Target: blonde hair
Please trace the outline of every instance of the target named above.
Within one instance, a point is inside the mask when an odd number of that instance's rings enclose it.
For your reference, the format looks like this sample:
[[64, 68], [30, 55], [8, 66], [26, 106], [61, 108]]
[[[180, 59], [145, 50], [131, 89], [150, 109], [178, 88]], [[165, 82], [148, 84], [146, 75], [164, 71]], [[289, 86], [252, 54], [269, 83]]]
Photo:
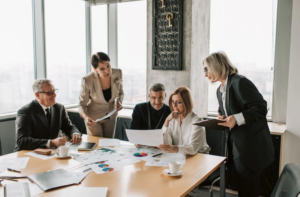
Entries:
[[238, 69], [232, 64], [225, 52], [221, 51], [219, 51], [211, 54], [203, 60], [203, 66], [205, 62], [212, 73], [213, 75], [214, 73], [215, 79], [213, 80], [218, 80], [219, 78], [223, 78], [223, 79], [230, 75], [239, 73], [238, 72]]
[[183, 103], [184, 109], [184, 113], [185, 117], [189, 112], [191, 112], [193, 108], [193, 102], [191, 94], [190, 89], [186, 87], [180, 87], [175, 90], [174, 91], [170, 96], [169, 101], [169, 106], [171, 110], [171, 111], [175, 111], [174, 110], [172, 103], [172, 96], [178, 94], [180, 96]]

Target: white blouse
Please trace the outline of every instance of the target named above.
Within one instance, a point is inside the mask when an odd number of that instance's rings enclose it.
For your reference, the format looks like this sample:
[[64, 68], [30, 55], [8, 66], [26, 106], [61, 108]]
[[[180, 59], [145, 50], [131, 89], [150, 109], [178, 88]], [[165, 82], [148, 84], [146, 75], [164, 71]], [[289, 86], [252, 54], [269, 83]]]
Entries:
[[180, 117], [176, 119], [172, 119], [169, 123], [168, 127], [163, 126], [164, 138], [164, 143], [167, 144], [173, 145], [177, 145], [179, 150], [178, 153], [192, 155], [196, 154], [198, 152], [207, 153], [210, 151], [210, 147], [208, 145], [206, 141], [206, 136], [205, 129], [204, 127], [192, 125], [194, 123], [202, 120], [202, 118], [198, 117], [198, 115], [192, 111], [183, 119], [181, 126], [180, 123]]

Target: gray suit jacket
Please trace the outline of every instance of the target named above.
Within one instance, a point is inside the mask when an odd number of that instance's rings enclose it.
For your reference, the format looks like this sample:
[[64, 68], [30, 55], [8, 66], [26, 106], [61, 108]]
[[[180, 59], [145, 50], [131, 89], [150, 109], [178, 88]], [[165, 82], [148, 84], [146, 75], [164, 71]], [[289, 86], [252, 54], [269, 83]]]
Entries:
[[47, 118], [42, 108], [36, 99], [32, 101], [32, 102], [18, 110], [16, 120], [16, 140], [15, 151], [26, 150], [33, 150], [37, 148], [46, 148], [46, 145], [49, 139], [54, 139], [58, 136], [60, 129], [71, 139], [73, 133], [80, 133], [76, 127], [72, 124], [67, 115], [65, 109], [63, 105], [57, 103], [50, 107], [51, 121], [50, 129], [49, 127]]
[[[114, 102], [115, 98], [119, 97], [119, 99], [123, 100], [124, 95], [122, 81], [122, 73], [121, 69], [112, 69], [111, 82], [111, 87], [112, 95], [111, 99], [107, 102], [104, 97], [99, 79], [97, 73], [93, 71], [84, 77], [82, 78], [81, 89], [79, 99], [79, 113], [85, 112], [87, 115], [93, 119], [97, 119], [103, 117], [108, 113], [114, 110], [115, 106]], [[111, 119], [115, 118], [118, 114], [116, 113], [110, 117]]]

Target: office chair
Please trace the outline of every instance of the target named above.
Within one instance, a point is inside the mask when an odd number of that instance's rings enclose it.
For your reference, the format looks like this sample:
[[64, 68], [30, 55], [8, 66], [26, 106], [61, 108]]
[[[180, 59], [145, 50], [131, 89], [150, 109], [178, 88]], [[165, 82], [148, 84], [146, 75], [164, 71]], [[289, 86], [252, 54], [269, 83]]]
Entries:
[[[211, 155], [222, 156], [226, 156], [226, 141], [225, 130], [216, 130], [208, 128], [206, 128], [206, 134], [207, 144], [210, 146], [211, 150], [209, 154]], [[212, 188], [215, 183], [220, 180], [220, 170], [216, 170], [209, 176], [208, 176], [206, 180], [201, 183], [198, 187], [198, 188], [202, 186], [209, 186], [209, 196], [212, 197], [213, 197], [213, 192]]]
[[278, 180], [274, 189], [271, 195], [271, 197], [295, 197], [300, 196], [300, 167], [298, 164], [294, 163], [289, 163], [291, 164], [286, 164], [280, 176], [279, 180]]

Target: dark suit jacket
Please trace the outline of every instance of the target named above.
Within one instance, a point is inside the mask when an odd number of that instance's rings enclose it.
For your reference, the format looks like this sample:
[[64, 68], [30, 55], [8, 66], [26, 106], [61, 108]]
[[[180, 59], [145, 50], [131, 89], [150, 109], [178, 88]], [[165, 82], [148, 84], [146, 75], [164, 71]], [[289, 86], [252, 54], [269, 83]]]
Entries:
[[51, 126], [49, 129], [47, 118], [42, 108], [36, 99], [27, 105], [23, 107], [17, 112], [16, 125], [16, 140], [15, 151], [26, 150], [33, 150], [37, 148], [46, 148], [46, 145], [49, 139], [53, 139], [57, 138], [60, 129], [64, 132], [69, 139], [71, 139], [73, 133], [80, 133], [76, 127], [72, 124], [67, 115], [65, 109], [63, 105], [57, 103], [50, 107], [51, 122]]
[[[271, 137], [266, 118], [267, 112], [267, 104], [253, 83], [245, 77], [237, 74], [229, 75], [228, 77], [226, 92], [226, 108], [228, 116], [237, 114], [241, 112], [245, 119], [246, 124], [239, 126], [237, 125], [231, 129], [231, 136], [242, 160], [251, 170], [256, 172], [264, 169], [272, 163], [274, 159], [274, 151]], [[217, 91], [217, 95], [219, 103], [219, 109], [218, 111], [220, 115], [225, 115], [223, 108], [222, 98], [220, 90], [221, 85]]]
[[[130, 124], [130, 129], [135, 129], [144, 130], [155, 129], [156, 126], [160, 119], [161, 119], [160, 123], [158, 126], [159, 129], [161, 129], [165, 121], [165, 120], [171, 112], [170, 107], [164, 104], [162, 108], [158, 111], [153, 108], [150, 103], [151, 102], [144, 102], [146, 103], [141, 103], [136, 105], [133, 111], [131, 125]], [[150, 109], [149, 114], [150, 112], [150, 116], [151, 128], [149, 128], [149, 122], [148, 109]]]

